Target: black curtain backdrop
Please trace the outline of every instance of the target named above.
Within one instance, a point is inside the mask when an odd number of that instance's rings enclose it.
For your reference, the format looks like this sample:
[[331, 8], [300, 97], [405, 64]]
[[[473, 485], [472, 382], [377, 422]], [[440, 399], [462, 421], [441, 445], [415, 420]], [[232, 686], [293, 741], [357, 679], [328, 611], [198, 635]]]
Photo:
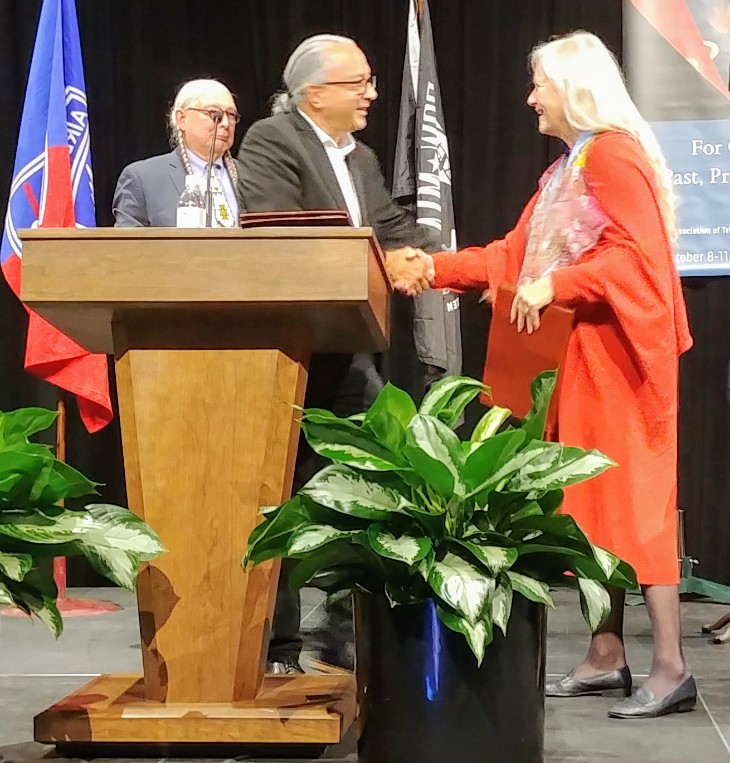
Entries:
[[[223, 80], [236, 95], [242, 116], [238, 140], [251, 122], [267, 114], [268, 100], [277, 87], [288, 53], [306, 36], [322, 32], [342, 33], [359, 40], [378, 76], [379, 97], [362, 138], [375, 149], [389, 178], [395, 145], [406, 30], [407, 0], [220, 0], [215, 4], [174, 0], [77, 0], [89, 103], [98, 226], [111, 225], [111, 199], [118, 174], [128, 162], [166, 151], [165, 114], [177, 85], [189, 78], [211, 76]], [[537, 134], [533, 112], [524, 105], [530, 79], [526, 62], [531, 47], [553, 35], [581, 28], [596, 32], [620, 58], [622, 41], [621, 0], [430, 0], [431, 12], [451, 157], [459, 245], [479, 244], [500, 236], [510, 229], [558, 146]], [[696, 346], [682, 366], [681, 505], [687, 512], [688, 551], [701, 559], [702, 576], [730, 583], [725, 539], [730, 540], [730, 520], [725, 520], [724, 502], [727, 458], [728, 364], [724, 331], [730, 312], [729, 287], [724, 279], [693, 281], [687, 291]], [[3, 0], [0, 9], [0, 183], [0, 209], [5, 209], [40, 0]], [[33, 403], [54, 407], [56, 391], [22, 371], [26, 316], [3, 281], [0, 285], [0, 408], [6, 410]], [[103, 499], [125, 502], [118, 424], [94, 436], [86, 435], [71, 404], [69, 408], [68, 460], [102, 483]], [[464, 297], [462, 313], [466, 374], [481, 375], [489, 316], [473, 295]], [[84, 566], [71, 569], [71, 584], [98, 582]], [[472, 424], [480, 412], [475, 406], [468, 419]]]

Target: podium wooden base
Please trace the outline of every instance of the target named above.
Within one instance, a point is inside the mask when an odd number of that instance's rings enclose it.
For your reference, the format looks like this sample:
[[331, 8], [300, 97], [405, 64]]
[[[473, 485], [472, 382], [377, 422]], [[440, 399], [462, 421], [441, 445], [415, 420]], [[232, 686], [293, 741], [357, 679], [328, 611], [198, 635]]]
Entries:
[[351, 674], [266, 676], [256, 700], [233, 703], [163, 703], [145, 700], [141, 675], [106, 675], [96, 678], [34, 718], [34, 736], [36, 741], [49, 744], [114, 744], [144, 743], [161, 744], [194, 743], [216, 744], [327, 745], [339, 743], [347, 732], [356, 715], [356, 691], [354, 678]]
[[278, 577], [278, 562], [271, 561], [243, 571], [241, 564], [249, 536], [260, 520], [260, 507], [282, 504], [291, 493], [299, 435], [298, 407], [303, 405], [311, 353], [381, 352], [388, 346], [390, 323], [390, 285], [381, 250], [370, 229], [301, 227], [272, 229], [43, 229], [23, 231], [23, 301], [90, 352], [114, 352], [129, 507], [159, 533], [167, 552], [141, 565], [137, 588], [144, 681], [138, 676], [101, 676], [35, 718], [35, 740], [63, 747], [146, 745], [229, 745], [317, 747], [339, 742], [356, 716], [355, 679], [349, 674], [264, 676]]

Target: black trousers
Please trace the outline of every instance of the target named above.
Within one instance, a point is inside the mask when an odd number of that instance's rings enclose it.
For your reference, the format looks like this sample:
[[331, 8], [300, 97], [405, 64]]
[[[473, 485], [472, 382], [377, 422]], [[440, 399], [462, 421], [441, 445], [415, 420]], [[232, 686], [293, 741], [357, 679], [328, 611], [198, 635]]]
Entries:
[[[331, 410], [340, 416], [347, 416], [362, 411], [370, 405], [384, 385], [376, 369], [372, 356], [363, 354], [351, 355], [332, 354], [328, 355], [315, 355], [311, 361], [304, 407], [315, 407]], [[289, 575], [298, 562], [294, 560], [283, 560], [281, 569], [268, 656], [270, 660], [297, 659], [302, 649], [301, 622], [301, 602], [299, 592], [292, 591], [289, 586]], [[352, 640], [351, 612], [346, 604], [327, 608], [323, 632], [332, 634], [332, 643], [327, 646], [339, 651], [342, 639]], [[325, 465], [325, 461], [312, 450], [302, 435], [298, 448], [293, 487], [293, 492], [297, 491]]]

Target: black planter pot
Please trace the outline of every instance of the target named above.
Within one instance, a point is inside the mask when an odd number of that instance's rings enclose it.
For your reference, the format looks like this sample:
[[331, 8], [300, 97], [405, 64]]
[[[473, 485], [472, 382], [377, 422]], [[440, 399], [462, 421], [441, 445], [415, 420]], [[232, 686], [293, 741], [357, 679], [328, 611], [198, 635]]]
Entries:
[[432, 602], [391, 608], [384, 597], [357, 596], [355, 612], [360, 735], [358, 749], [361, 763], [542, 763], [544, 735], [545, 607], [515, 595], [506, 639], [496, 627], [494, 642], [488, 646], [480, 669], [463, 636], [447, 629], [438, 619]]

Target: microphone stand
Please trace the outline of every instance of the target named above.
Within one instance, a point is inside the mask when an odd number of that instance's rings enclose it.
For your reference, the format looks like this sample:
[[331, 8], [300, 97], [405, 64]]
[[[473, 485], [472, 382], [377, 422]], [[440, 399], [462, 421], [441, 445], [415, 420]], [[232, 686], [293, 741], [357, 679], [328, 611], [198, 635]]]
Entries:
[[206, 168], [206, 220], [205, 227], [209, 228], [212, 227], [212, 206], [211, 179], [214, 153], [216, 142], [218, 127], [224, 115], [220, 112], [216, 112], [211, 115], [214, 123], [214, 129], [209, 156]]

